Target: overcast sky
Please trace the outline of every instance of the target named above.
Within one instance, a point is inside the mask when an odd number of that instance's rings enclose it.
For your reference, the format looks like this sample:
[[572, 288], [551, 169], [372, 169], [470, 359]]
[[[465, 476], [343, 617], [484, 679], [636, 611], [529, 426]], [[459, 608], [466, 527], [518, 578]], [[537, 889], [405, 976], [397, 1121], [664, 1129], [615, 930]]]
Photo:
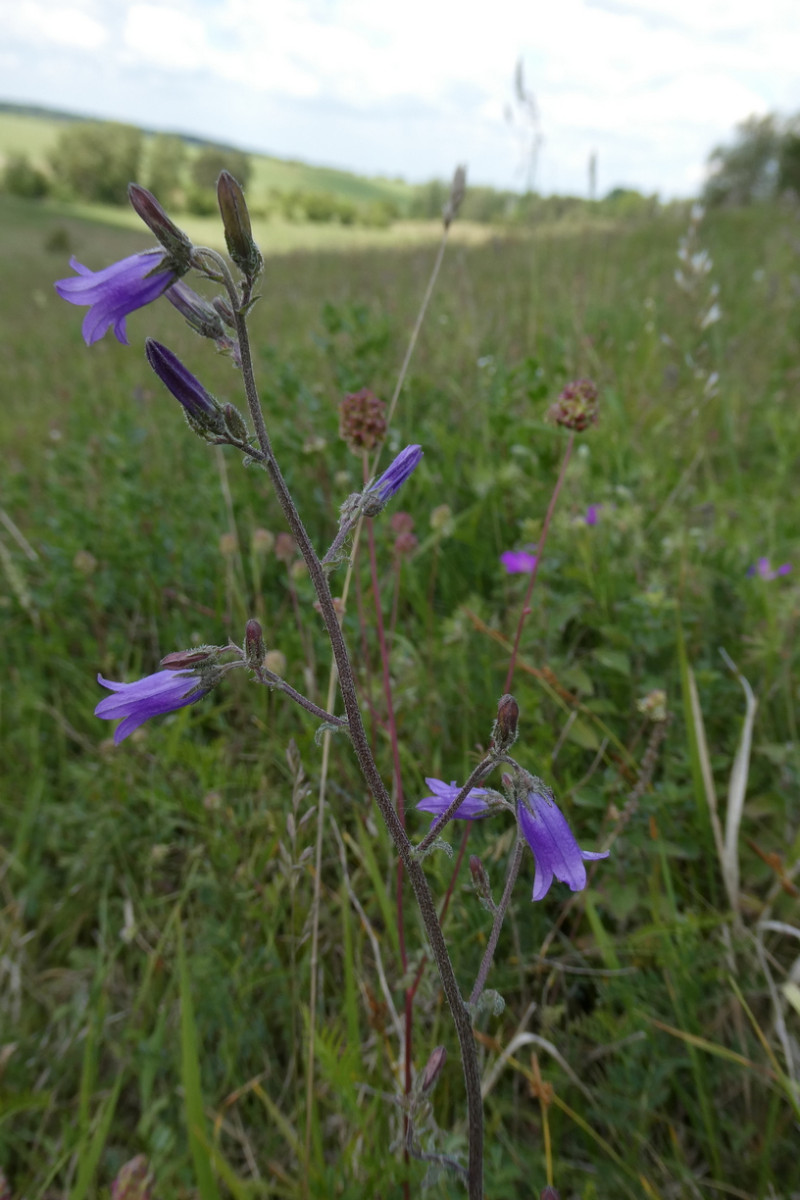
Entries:
[[618, 185], [669, 196], [693, 194], [702, 182], [705, 158], [714, 144], [729, 139], [735, 123], [754, 113], [800, 111], [800, 0], [488, 0], [471, 6], [468, 0], [169, 0], [157, 4], [128, 0], [15, 0], [4, 5], [0, 53], [0, 99], [53, 106], [156, 128], [198, 134], [283, 157], [415, 180], [449, 176], [456, 162], [466, 162], [471, 181], [518, 188], [526, 183], [524, 121], [509, 122], [515, 64], [522, 59], [525, 84], [535, 96], [542, 138], [535, 178], [537, 190], [587, 194], [589, 155], [596, 151], [599, 195]]

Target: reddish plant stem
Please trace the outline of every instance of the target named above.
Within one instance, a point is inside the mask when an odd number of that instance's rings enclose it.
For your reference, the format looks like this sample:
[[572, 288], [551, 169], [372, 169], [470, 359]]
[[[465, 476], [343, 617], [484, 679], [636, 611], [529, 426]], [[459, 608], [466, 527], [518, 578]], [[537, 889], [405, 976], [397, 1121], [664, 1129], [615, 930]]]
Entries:
[[530, 575], [518, 623], [504, 688], [505, 694], [511, 691], [521, 637], [525, 619], [530, 612], [530, 600], [538, 571], [544, 552], [548, 531], [570, 459], [576, 434], [571, 430], [566, 446], [559, 474], [548, 507], [537, 548], [534, 566]]

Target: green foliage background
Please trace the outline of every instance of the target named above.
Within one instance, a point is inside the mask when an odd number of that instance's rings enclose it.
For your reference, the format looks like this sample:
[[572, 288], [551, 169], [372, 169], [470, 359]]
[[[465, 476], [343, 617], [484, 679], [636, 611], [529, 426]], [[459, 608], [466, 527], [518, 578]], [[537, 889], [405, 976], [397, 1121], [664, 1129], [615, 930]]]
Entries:
[[[401, 569], [391, 663], [407, 797], [423, 795], [425, 775], [462, 779], [489, 733], [526, 579], [503, 574], [498, 554], [537, 541], [565, 443], [545, 411], [566, 380], [592, 375], [601, 387], [601, 424], [582, 438], [567, 475], [524, 636], [515, 691], [523, 713], [518, 758], [552, 784], [585, 848], [616, 834], [611, 855], [575, 902], [563, 887], [531, 905], [532, 862], [527, 859], [490, 982], [506, 999], [503, 1015], [479, 1019], [485, 1072], [498, 1071], [487, 1099], [487, 1197], [536, 1195], [546, 1181], [542, 1106], [531, 1090], [532, 1051], [553, 1094], [547, 1119], [561, 1196], [787, 1195], [800, 1187], [790, 1060], [799, 1024], [788, 983], [798, 951], [791, 934], [757, 930], [766, 918], [797, 929], [798, 787], [796, 636], [800, 600], [796, 496], [800, 428], [795, 209], [773, 206], [717, 213], [702, 225], [723, 317], [706, 332], [673, 277], [685, 213], [451, 246], [399, 408], [390, 449], [419, 440], [426, 457], [399, 501], [413, 517], [420, 547]], [[18, 1197], [102, 1195], [123, 1162], [145, 1152], [157, 1176], [157, 1196], [361, 1196], [418, 1194], [425, 1168], [398, 1153], [397, 1047], [374, 949], [398, 1004], [403, 986], [396, 945], [393, 857], [344, 741], [334, 741], [330, 811], [342, 834], [347, 872], [377, 941], [349, 902], [337, 841], [327, 828], [323, 871], [322, 968], [311, 1157], [303, 1151], [312, 845], [319, 750], [307, 715], [235, 674], [205, 702], [148, 725], [117, 749], [93, 715], [97, 673], [126, 680], [155, 669], [162, 653], [198, 642], [241, 638], [247, 615], [261, 619], [269, 647], [285, 654], [289, 680], [324, 696], [329, 660], [307, 580], [261, 549], [257, 531], [283, 529], [265, 479], [193, 439], [140, 353], [146, 334], [166, 342], [220, 399], [239, 401], [235, 370], [192, 336], [165, 302], [129, 318], [130, 345], [81, 343], [81, 313], [53, 293], [71, 252], [95, 268], [149, 244], [142, 235], [0, 197], [5, 384], [0, 426], [3, 459], [0, 882], [0, 1160]], [[360, 465], [337, 438], [339, 397], [363, 385], [389, 396], [432, 264], [433, 246], [269, 257], [252, 329], [265, 411], [281, 463], [319, 547], [332, 538], [339, 501], [358, 484]], [[694, 666], [721, 810], [741, 732], [742, 692], [717, 653], [725, 647], [760, 698], [741, 838], [741, 920], [729, 912], [702, 788], [697, 786], [681, 666]], [[440, 1042], [451, 1052], [421, 1135], [425, 1147], [464, 1154], [463, 1090], [447, 1014], [429, 968], [415, 1004], [415, 1066]], [[346, 620], [382, 769], [391, 770], [367, 570], [362, 561]], [[462, 870], [445, 927], [465, 993], [478, 965], [489, 922]], [[653, 688], [665, 689], [671, 720], [649, 787], [630, 801], [652, 729], [636, 705]], [[477, 825], [469, 839], [499, 891], [513, 831], [500, 820]], [[388, 519], [375, 525], [385, 611], [398, 583]], [[703, 340], [719, 393], [705, 398], [688, 358]], [[769, 581], [746, 573], [760, 555], [795, 564], [789, 577]], [[426, 867], [442, 896], [453, 865], [438, 855]], [[424, 948], [420, 929], [409, 920], [414, 968]], [[452, 519], [434, 530], [430, 514], [446, 503]], [[439, 1180], [432, 1195], [459, 1195], [455, 1181]], [[597, 526], [584, 522], [588, 504], [602, 504]]]

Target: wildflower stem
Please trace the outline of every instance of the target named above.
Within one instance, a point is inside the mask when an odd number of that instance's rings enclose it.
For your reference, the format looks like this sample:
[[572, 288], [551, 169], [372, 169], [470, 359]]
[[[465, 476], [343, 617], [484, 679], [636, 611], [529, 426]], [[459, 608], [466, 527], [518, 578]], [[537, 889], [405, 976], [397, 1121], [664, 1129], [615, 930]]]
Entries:
[[524, 841], [518, 837], [510, 864], [502, 897], [495, 910], [492, 928], [469, 1001], [470, 1006], [476, 1006], [483, 991], [493, 959], [502, 926], [521, 864], [524, 850]]
[[265, 424], [255, 381], [245, 312], [240, 309], [232, 279], [226, 269], [241, 353], [242, 373], [248, 404], [259, 446], [264, 456], [262, 465], [269, 475], [277, 498], [308, 569], [332, 649], [353, 747], [361, 770], [407, 873], [414, 892], [458, 1036], [467, 1095], [469, 1152], [468, 1173], [468, 1200], [483, 1200], [483, 1118], [480, 1077], [470, 1014], [464, 1003], [437, 915], [434, 900], [423, 870], [399, 819], [371, 752], [360, 709], [352, 667], [325, 571], [315, 551], [275, 458]]
[[539, 566], [543, 556], [548, 532], [554, 510], [565, 476], [567, 467], [570, 460], [575, 438], [574, 430], [569, 435], [560, 470], [548, 507], [537, 548], [535, 563], [531, 572], [520, 614], [504, 687], [504, 693], [511, 693], [520, 642], [525, 619], [529, 612], [530, 601]]
[[260, 683], [271, 688], [276, 688], [292, 699], [310, 713], [328, 724], [343, 728], [347, 728], [348, 723], [346, 718], [339, 717], [319, 706], [294, 688], [283, 679], [263, 670], [257, 670], [256, 675]]

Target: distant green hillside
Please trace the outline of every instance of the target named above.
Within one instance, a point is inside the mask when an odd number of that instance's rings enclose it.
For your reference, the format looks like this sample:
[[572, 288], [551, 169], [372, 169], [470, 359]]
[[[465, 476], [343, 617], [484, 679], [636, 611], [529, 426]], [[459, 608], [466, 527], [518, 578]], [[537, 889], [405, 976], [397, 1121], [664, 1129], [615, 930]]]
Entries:
[[[263, 155], [247, 150], [254, 169], [249, 191], [257, 201], [271, 193], [287, 194], [296, 192], [332, 194], [359, 203], [388, 200], [401, 211], [407, 210], [414, 192], [413, 186], [402, 181], [383, 178], [368, 178], [346, 171]], [[47, 170], [49, 157], [65, 124], [86, 119], [77, 115], [28, 106], [0, 103], [0, 169], [10, 157], [25, 155], [38, 169]], [[187, 146], [189, 163], [207, 141], [176, 133]], [[144, 130], [149, 142], [156, 131]]]

